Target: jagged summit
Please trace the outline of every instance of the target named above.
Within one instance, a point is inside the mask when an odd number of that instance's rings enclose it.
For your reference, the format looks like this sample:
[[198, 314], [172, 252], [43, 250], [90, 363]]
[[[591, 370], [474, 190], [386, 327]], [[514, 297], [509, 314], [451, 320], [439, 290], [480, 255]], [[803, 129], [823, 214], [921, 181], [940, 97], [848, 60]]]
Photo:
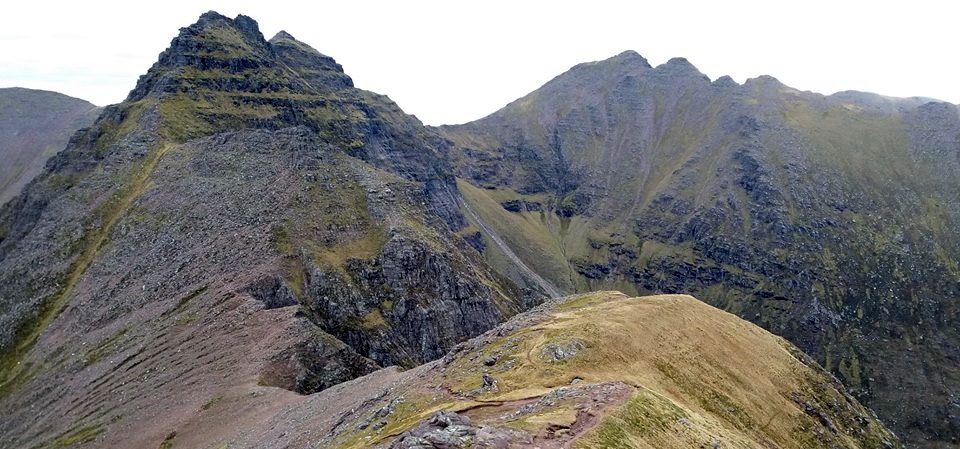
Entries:
[[152, 93], [156, 96], [173, 93], [177, 90], [178, 79], [191, 74], [183, 72], [189, 67], [197, 70], [206, 71], [218, 70], [233, 74], [237, 74], [264, 66], [271, 57], [271, 49], [260, 32], [256, 20], [239, 14], [236, 19], [231, 19], [213, 11], [202, 14], [197, 22], [180, 30], [167, 49], [160, 54], [156, 63], [139, 80], [136, 87], [128, 96], [127, 101], [137, 101]]
[[780, 80], [773, 76], [764, 74], [753, 78], [749, 78], [745, 81], [744, 86], [747, 87], [756, 85], [763, 86], [768, 86], [787, 87]]
[[652, 73], [656, 74], [663, 80], [659, 82], [664, 82], [676, 84], [681, 84], [685, 78], [691, 78], [696, 79], [698, 83], [710, 82], [709, 78], [687, 59], [682, 57], [673, 57], [666, 62], [655, 67]]
[[687, 59], [683, 57], [671, 57], [667, 62], [662, 65], [672, 67], [691, 68], [696, 69], [696, 67]]
[[344, 73], [342, 66], [332, 58], [321, 53], [310, 46], [298, 40], [285, 31], [279, 31], [269, 42], [272, 48], [286, 65], [296, 68], [310, 83], [337, 88], [346, 88], [353, 87], [352, 79]]
[[248, 36], [255, 40], [263, 40], [257, 21], [250, 17], [242, 14], [237, 15], [233, 20], [215, 11], [208, 11], [200, 16], [197, 22], [189, 28], [200, 29], [216, 24], [220, 24], [234, 27]]
[[[334, 59], [324, 55], [285, 32], [280, 32], [268, 42], [261, 33], [255, 20], [243, 15], [230, 19], [213, 11], [202, 15], [196, 23], [182, 29], [152, 67], [140, 79], [128, 97], [127, 104], [141, 107], [160, 104], [160, 133], [179, 141], [207, 134], [212, 131], [260, 127], [275, 129], [292, 126], [303, 125], [351, 140], [358, 131], [345, 129], [330, 132], [329, 127], [352, 128], [367, 114], [357, 110], [368, 94], [353, 90], [353, 82]], [[316, 119], [340, 117], [336, 121]], [[370, 96], [370, 101], [381, 102]]]
[[727, 88], [730, 87], [738, 87], [740, 86], [733, 78], [728, 75], [725, 75], [720, 77], [713, 81], [714, 86]]
[[646, 68], [651, 68], [648, 60], [634, 50], [627, 50], [609, 59], [611, 61], [616, 61], [622, 64], [636, 66]]
[[284, 30], [281, 30], [272, 37], [269, 41], [269, 42], [273, 43], [280, 40], [296, 40], [293, 36]]
[[197, 22], [181, 30], [151, 69], [143, 76], [126, 101], [138, 101], [150, 95], [158, 97], [207, 89], [234, 92], [244, 91], [252, 93], [336, 90], [353, 87], [353, 82], [334, 59], [321, 53], [284, 31], [279, 32], [268, 42], [261, 33], [255, 20], [242, 14], [232, 19], [211, 10], [201, 15]]

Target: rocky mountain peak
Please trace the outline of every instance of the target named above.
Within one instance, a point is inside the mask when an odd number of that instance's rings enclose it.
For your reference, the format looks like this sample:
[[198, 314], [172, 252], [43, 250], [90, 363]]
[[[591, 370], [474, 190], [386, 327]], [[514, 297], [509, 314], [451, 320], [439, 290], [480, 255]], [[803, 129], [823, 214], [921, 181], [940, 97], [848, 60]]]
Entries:
[[187, 67], [202, 71], [215, 70], [236, 74], [265, 65], [265, 60], [272, 58], [270, 47], [259, 30], [257, 22], [250, 17], [239, 15], [233, 20], [213, 11], [202, 14], [196, 23], [181, 29], [179, 33], [171, 42], [170, 47], [160, 54], [158, 60], [145, 75], [141, 76], [135, 88], [128, 97], [127, 101], [137, 101], [152, 93], [158, 96], [175, 92], [178, 78], [182, 78]]
[[787, 87], [776, 78], [770, 75], [761, 75], [754, 78], [747, 79], [744, 84], [744, 86], [749, 87], [757, 86], [766, 87], [778, 87], [776, 88]]
[[272, 43], [282, 40], [296, 40], [293, 36], [284, 30], [281, 30], [270, 39], [269, 42]]
[[200, 30], [211, 27], [224, 26], [233, 27], [250, 37], [255, 39], [264, 40], [259, 28], [258, 23], [253, 18], [243, 15], [239, 15], [235, 18], [231, 19], [215, 11], [208, 11], [200, 16], [197, 21], [189, 27], [181, 29], [181, 34], [186, 29]]
[[270, 46], [281, 60], [293, 69], [303, 72], [309, 82], [335, 88], [346, 88], [353, 87], [352, 79], [344, 73], [342, 66], [331, 57], [324, 55], [308, 45], [298, 40], [285, 31], [279, 31], [269, 42]]
[[229, 21], [230, 19], [214, 10], [210, 10], [200, 15], [196, 24], [204, 24], [219, 21]]
[[264, 38], [260, 31], [258, 23], [252, 18], [241, 14], [234, 19], [234, 25], [240, 30], [252, 37], [257, 37], [261, 40]]
[[692, 63], [689, 62], [689, 60], [683, 57], [673, 57], [666, 62], [665, 65], [670, 66], [695, 68]]
[[[109, 107], [90, 128], [77, 134], [20, 196], [0, 208], [0, 416], [0, 439], [5, 447], [77, 446], [53, 441], [72, 428], [95, 428], [99, 447], [157, 447], [172, 430], [167, 424], [126, 434], [127, 422], [144, 422], [134, 411], [157, 398], [136, 398], [113, 388], [121, 383], [139, 392], [164, 391], [191, 400], [172, 414], [180, 417], [214, 405], [207, 393], [237, 387], [270, 385], [308, 394], [388, 365], [412, 366], [441, 356], [454, 345], [486, 330], [544, 297], [539, 291], [524, 290], [495, 272], [468, 243], [455, 181], [437, 150], [441, 139], [385, 97], [357, 89], [336, 62], [283, 32], [267, 43], [253, 20], [243, 16], [231, 19], [210, 11], [179, 32], [124, 103]], [[132, 362], [116, 379], [101, 384], [119, 403], [101, 404], [99, 391], [83, 388], [123, 359]], [[65, 417], [37, 435], [30, 427], [37, 421], [28, 404], [48, 401], [58, 402], [50, 413]], [[225, 324], [250, 319], [266, 326], [245, 326], [242, 332], [258, 341], [234, 339]], [[204, 341], [219, 363], [195, 363], [202, 355], [183, 343]], [[52, 349], [72, 357], [34, 370]], [[189, 366], [161, 378], [143, 376], [157, 367]], [[137, 348], [148, 342], [159, 349], [147, 355]], [[73, 400], [83, 404], [70, 413], [60, 408]], [[194, 447], [180, 438], [176, 446]]]
[[709, 82], [709, 78], [705, 75], [695, 66], [685, 58], [681, 57], [675, 57], [668, 60], [667, 62], [656, 67], [655, 70], [663, 75], [668, 77], [671, 79], [683, 79], [687, 77], [693, 77], [703, 79]]
[[627, 50], [611, 58], [612, 61], [616, 61], [626, 66], [630, 66], [649, 69], [652, 68], [647, 59], [635, 51], [631, 50]]
[[[622, 287], [624, 280], [639, 292], [690, 292], [780, 334], [814, 356], [919, 448], [944, 447], [960, 439], [949, 391], [958, 391], [955, 364], [941, 362], [958, 358], [957, 269], [960, 211], [955, 200], [960, 170], [960, 116], [955, 106], [854, 92], [826, 96], [790, 88], [769, 75], [751, 79], [739, 86], [728, 76], [712, 82], [686, 59], [676, 58], [643, 72], [626, 69], [617, 61], [638, 57], [628, 52], [607, 60], [579, 65], [486, 119], [441, 130], [457, 146], [451, 151], [467, 203], [475, 207], [481, 220], [496, 224], [501, 239], [514, 243], [515, 255], [545, 279], [568, 291]], [[923, 359], [939, 377], [920, 379], [912, 375], [916, 361]]]
[[728, 75], [724, 75], [714, 81], [712, 85], [719, 87], [724, 87], [724, 88], [728, 87], [732, 88], [733, 87], [739, 87], [739, 85], [733, 78]]

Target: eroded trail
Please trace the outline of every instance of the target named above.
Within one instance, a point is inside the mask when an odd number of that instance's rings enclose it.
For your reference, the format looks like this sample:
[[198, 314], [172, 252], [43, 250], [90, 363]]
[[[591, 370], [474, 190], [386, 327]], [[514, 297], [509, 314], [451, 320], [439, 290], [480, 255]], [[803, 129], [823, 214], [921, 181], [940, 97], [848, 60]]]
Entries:
[[566, 295], [558, 287], [538, 274], [522, 261], [512, 250], [507, 243], [476, 214], [467, 201], [460, 199], [460, 203], [465, 211], [469, 216], [506, 256], [522, 272], [524, 276], [536, 283], [540, 288], [552, 298], [556, 298]]

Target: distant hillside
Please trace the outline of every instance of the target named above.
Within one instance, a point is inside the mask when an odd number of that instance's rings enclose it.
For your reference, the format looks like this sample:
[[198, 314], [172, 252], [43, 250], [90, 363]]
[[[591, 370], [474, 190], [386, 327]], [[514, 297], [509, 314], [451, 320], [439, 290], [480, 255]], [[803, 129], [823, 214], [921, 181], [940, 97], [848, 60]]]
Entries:
[[49, 158], [64, 148], [71, 135], [76, 131], [93, 123], [102, 109], [86, 101], [54, 92], [13, 87], [0, 89], [0, 162], [0, 204], [4, 203], [20, 192], [22, 187], [38, 175]]
[[855, 91], [826, 96], [793, 89], [766, 75], [739, 85], [727, 76], [712, 81], [682, 57], [653, 68], [637, 53], [627, 52], [607, 60], [581, 64], [490, 116], [464, 125], [438, 128], [454, 144], [448, 153], [461, 178], [460, 188], [472, 211], [497, 238], [486, 237], [486, 258], [506, 275], [521, 279], [494, 241], [503, 241], [532, 270], [567, 293], [610, 288], [636, 294], [688, 293], [787, 338], [831, 370], [907, 442], [937, 448], [960, 441], [957, 392], [960, 387], [960, 196], [960, 113], [955, 105], [918, 98], [898, 99]]

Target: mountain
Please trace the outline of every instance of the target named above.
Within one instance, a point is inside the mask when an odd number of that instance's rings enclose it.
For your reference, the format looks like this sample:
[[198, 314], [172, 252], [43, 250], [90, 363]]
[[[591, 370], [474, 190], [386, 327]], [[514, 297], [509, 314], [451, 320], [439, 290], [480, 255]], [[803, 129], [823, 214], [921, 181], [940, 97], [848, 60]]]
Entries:
[[283, 32], [267, 42], [249, 17], [228, 18], [210, 11], [176, 37], [121, 104], [106, 107], [94, 124], [74, 137], [25, 191], [0, 209], [0, 416], [0, 441], [11, 447], [62, 447], [117, 440], [127, 447], [155, 446], [180, 423], [220, 397], [240, 392], [285, 389], [306, 395], [390, 365], [411, 367], [442, 356], [454, 345], [483, 332], [545, 298], [541, 292], [521, 289], [491, 269], [467, 242], [452, 171], [437, 151], [443, 141], [386, 97], [355, 88], [339, 64]]
[[102, 109], [88, 102], [54, 92], [20, 88], [0, 88], [0, 160], [5, 161], [0, 166], [0, 206], [17, 195], [26, 184], [41, 172], [47, 160], [65, 147], [71, 135], [79, 129], [91, 125]]
[[[40, 448], [83, 447], [458, 447], [471, 437], [476, 444], [555, 447], [900, 447], [899, 441], [830, 374], [790, 344], [735, 316], [746, 317], [811, 352], [912, 441], [951, 445], [956, 361], [955, 255], [952, 149], [956, 107], [911, 100], [825, 98], [793, 91], [765, 78], [740, 87], [728, 79], [711, 83], [683, 59], [653, 69], [635, 53], [581, 66], [490, 118], [460, 127], [427, 128], [384, 96], [358, 89], [339, 64], [283, 31], [267, 41], [252, 18], [209, 12], [177, 35], [122, 103], [106, 107], [91, 126], [76, 133], [21, 192], [0, 209], [0, 446]], [[679, 295], [638, 298], [607, 292], [549, 300], [572, 292], [614, 288], [633, 292], [691, 292], [733, 314]], [[856, 142], [884, 144], [866, 154], [845, 151]], [[893, 150], [909, 141], [910, 165]], [[843, 101], [842, 111], [811, 109]], [[842, 209], [820, 215], [824, 200]], [[918, 360], [924, 371], [906, 369]]]
[[[566, 293], [615, 288], [631, 294], [688, 293], [787, 338], [830, 370], [913, 447], [951, 447], [960, 441], [960, 267], [960, 116], [957, 105], [852, 92], [825, 96], [793, 89], [766, 75], [738, 84], [727, 76], [712, 81], [681, 57], [654, 67], [633, 51], [606, 60], [578, 65], [528, 95], [476, 122], [437, 129], [450, 141], [447, 150], [475, 228], [487, 230], [486, 242], [500, 240], [527, 266]], [[522, 282], [499, 246], [486, 244], [485, 258], [504, 274]]]

